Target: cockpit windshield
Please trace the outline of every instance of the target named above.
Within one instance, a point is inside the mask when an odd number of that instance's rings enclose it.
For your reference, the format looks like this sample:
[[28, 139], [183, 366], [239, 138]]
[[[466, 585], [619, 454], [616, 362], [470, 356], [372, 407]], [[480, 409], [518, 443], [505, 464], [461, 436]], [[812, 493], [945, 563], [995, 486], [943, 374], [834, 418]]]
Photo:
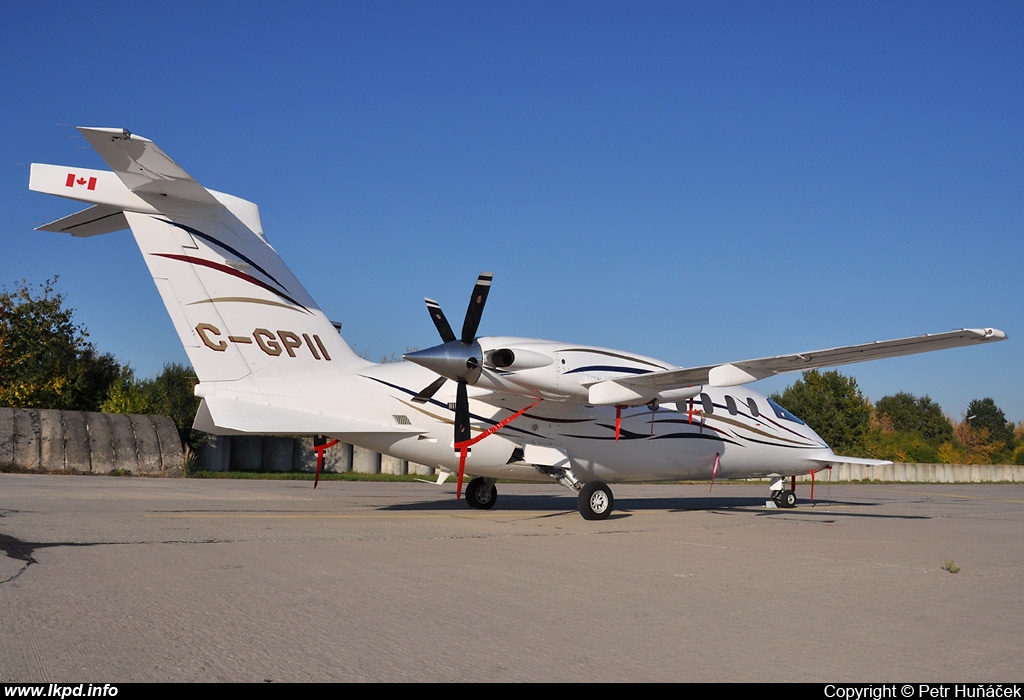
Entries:
[[804, 422], [799, 418], [771, 399], [768, 399], [768, 403], [772, 408], [778, 418], [791, 421], [804, 426]]

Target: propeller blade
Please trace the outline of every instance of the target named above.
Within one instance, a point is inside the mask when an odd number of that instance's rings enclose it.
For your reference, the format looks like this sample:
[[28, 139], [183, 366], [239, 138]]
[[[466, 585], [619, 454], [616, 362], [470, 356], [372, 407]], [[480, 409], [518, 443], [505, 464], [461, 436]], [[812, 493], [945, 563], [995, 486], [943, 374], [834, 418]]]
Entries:
[[413, 402], [420, 403], [427, 403], [445, 382], [447, 378], [441, 376], [418, 393], [412, 400]]
[[425, 302], [432, 319], [444, 343], [453, 341], [457, 339], [438, 302], [432, 299], [426, 298]]
[[458, 381], [455, 414], [455, 429], [454, 440], [456, 447], [461, 443], [469, 441], [471, 436], [469, 424], [470, 417], [469, 412], [467, 385], [466, 381]]
[[490, 290], [493, 274], [489, 272], [482, 272], [478, 277], [467, 311], [462, 331], [461, 339], [464, 344], [471, 344], [475, 339], [482, 315], [487, 296]]
[[457, 394], [455, 416], [454, 444], [460, 455], [457, 485], [457, 499], [461, 498], [461, 492], [469, 446], [470, 439], [468, 398], [467, 385], [465, 381], [459, 381], [457, 387]]

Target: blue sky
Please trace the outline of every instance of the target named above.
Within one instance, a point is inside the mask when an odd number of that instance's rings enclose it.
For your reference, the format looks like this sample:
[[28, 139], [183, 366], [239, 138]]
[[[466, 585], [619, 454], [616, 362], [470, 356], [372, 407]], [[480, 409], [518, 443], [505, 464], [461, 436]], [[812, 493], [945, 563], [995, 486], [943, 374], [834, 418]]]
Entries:
[[[683, 366], [742, 359], [969, 327], [996, 326], [1011, 335], [1007, 343], [843, 367], [872, 401], [900, 391], [930, 396], [957, 420], [973, 398], [991, 397], [1012, 421], [1024, 420], [1022, 229], [1024, 224], [1024, 13], [1023, 2], [298, 2], [247, 6], [185, 0], [173, 3], [75, 2], [4, 3], [0, 9], [0, 164], [0, 203], [6, 219], [0, 285], [54, 277], [95, 344], [147, 378], [167, 363], [187, 360], [128, 232], [82, 240], [31, 230], [80, 207], [27, 190], [29, 162], [105, 167], [70, 125], [123, 127], [155, 141], [202, 184], [258, 202], [269, 239], [356, 349], [374, 359], [438, 343], [422, 297], [435, 297], [458, 323], [480, 270], [496, 273], [480, 334], [540, 337], [631, 350]], [[800, 377], [791, 374], [755, 385], [766, 393], [784, 388]]]

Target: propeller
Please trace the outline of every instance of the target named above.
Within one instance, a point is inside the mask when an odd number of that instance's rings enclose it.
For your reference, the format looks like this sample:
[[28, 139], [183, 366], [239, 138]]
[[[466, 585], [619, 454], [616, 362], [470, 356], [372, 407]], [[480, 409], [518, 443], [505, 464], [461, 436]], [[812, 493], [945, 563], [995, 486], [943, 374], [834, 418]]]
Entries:
[[476, 336], [493, 277], [491, 272], [481, 272], [476, 282], [465, 317], [460, 336], [456, 336], [438, 302], [430, 298], [425, 299], [427, 308], [443, 342], [439, 345], [427, 349], [405, 354], [403, 358], [433, 371], [441, 376], [417, 394], [413, 401], [421, 403], [428, 401], [448, 379], [457, 382], [455, 414], [454, 443], [460, 454], [460, 464], [457, 497], [460, 497], [466, 457], [471, 437], [467, 386], [479, 380], [483, 364], [483, 353]]

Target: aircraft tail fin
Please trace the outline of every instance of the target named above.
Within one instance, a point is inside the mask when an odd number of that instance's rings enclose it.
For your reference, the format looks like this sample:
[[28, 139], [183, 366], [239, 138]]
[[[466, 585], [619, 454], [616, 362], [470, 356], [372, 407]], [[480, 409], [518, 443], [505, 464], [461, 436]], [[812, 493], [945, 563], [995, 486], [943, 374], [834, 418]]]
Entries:
[[355, 354], [264, 237], [258, 207], [252, 202], [204, 188], [151, 141], [119, 129], [80, 128], [81, 132], [114, 172], [33, 163], [29, 189], [87, 202], [92, 206], [39, 228], [78, 236], [92, 236], [130, 227], [200, 382], [218, 382], [336, 371], [371, 364]]

